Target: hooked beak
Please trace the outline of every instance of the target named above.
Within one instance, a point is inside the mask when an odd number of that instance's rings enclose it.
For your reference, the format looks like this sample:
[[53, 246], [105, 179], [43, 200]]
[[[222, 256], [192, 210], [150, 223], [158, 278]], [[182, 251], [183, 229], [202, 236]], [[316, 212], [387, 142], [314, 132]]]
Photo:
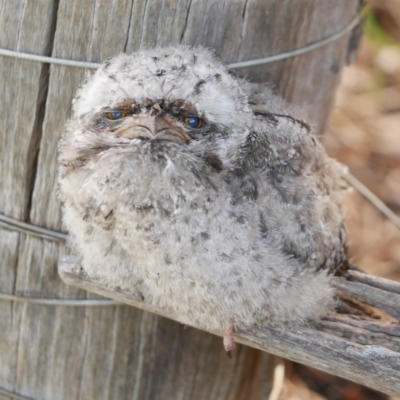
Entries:
[[191, 139], [183, 129], [175, 124], [171, 116], [165, 115], [159, 115], [155, 116], [139, 114], [129, 118], [115, 133], [117, 136], [131, 139], [136, 138], [148, 138], [152, 140], [168, 140], [182, 144], [187, 144]]

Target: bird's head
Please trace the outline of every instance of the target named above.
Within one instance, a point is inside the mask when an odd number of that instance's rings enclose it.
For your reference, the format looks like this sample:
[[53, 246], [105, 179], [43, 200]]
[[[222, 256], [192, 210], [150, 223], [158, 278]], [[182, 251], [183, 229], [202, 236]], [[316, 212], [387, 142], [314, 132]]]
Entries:
[[247, 97], [240, 88], [238, 83], [220, 62], [216, 61], [211, 52], [203, 48], [191, 48], [183, 46], [143, 51], [130, 55], [122, 54], [106, 60], [93, 76], [86, 81], [78, 91], [73, 103], [73, 113], [69, 128], [70, 140], [81, 148], [101, 148], [107, 145], [117, 145], [134, 141], [138, 146], [142, 142], [157, 142], [166, 146], [176, 146], [197, 152], [205, 151], [214, 153], [224, 165], [228, 166], [233, 163], [239, 149], [246, 139], [251, 123], [252, 114], [249, 107]]

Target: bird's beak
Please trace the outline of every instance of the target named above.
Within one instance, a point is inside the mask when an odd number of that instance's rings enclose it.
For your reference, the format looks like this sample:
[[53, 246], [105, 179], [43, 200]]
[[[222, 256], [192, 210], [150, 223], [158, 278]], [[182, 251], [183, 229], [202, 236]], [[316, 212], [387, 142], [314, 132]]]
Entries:
[[131, 139], [136, 138], [148, 138], [152, 140], [169, 140], [178, 143], [187, 144], [191, 139], [183, 129], [176, 125], [174, 118], [168, 115], [160, 115], [154, 116], [139, 114], [125, 119], [123, 124], [115, 133], [117, 136]]

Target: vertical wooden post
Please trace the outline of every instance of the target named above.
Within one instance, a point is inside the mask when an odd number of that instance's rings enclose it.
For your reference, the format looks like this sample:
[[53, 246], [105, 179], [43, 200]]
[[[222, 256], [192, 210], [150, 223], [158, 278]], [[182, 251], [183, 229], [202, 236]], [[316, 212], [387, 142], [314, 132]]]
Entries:
[[[236, 360], [230, 361], [225, 355], [219, 338], [127, 306], [97, 307], [90, 308], [35, 305], [1, 300], [0, 305], [0, 387], [36, 399], [138, 399], [142, 400], [229, 399], [267, 399], [271, 388], [273, 357], [242, 345], [238, 350]], [[82, 1], [78, 0], [22, 0], [0, 3], [0, 47], [19, 51], [68, 59], [97, 62], [122, 51], [130, 52], [143, 48], [181, 43], [210, 46], [227, 63], [263, 57], [303, 46], [341, 30], [358, 11], [359, 0], [339, 0], [332, 2], [301, 0], [121, 0], [117, 2], [109, 0]], [[0, 213], [41, 226], [60, 230], [62, 226], [56, 179], [57, 142], [69, 115], [72, 96], [85, 74], [84, 69], [0, 57], [0, 84], [3, 94], [0, 99]], [[272, 64], [237, 71], [256, 82], [267, 81], [287, 100], [307, 106], [310, 116], [320, 130], [325, 124], [340, 70], [346, 59], [349, 34], [311, 53]], [[59, 244], [0, 228], [1, 281], [0, 292], [36, 297], [81, 298], [93, 296], [62, 283], [56, 269], [60, 248]]]

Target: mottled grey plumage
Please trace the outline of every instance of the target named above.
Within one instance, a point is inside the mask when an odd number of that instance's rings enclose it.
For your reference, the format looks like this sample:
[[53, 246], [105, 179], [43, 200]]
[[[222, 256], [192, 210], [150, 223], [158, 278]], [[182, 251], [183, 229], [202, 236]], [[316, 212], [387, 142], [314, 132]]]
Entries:
[[[64, 205], [64, 219], [86, 270], [107, 285], [140, 292], [144, 301], [165, 309], [182, 322], [216, 330], [247, 326], [251, 324], [301, 322], [317, 318], [334, 305], [329, 273], [346, 264], [341, 198], [344, 186], [342, 166], [328, 157], [306, 123], [287, 113], [287, 107], [267, 90], [234, 78], [206, 49], [178, 47], [139, 52], [132, 55], [123, 54], [105, 61], [99, 70], [79, 89], [73, 104], [73, 113], [60, 144], [60, 195]], [[192, 128], [197, 119], [188, 120], [187, 116], [200, 117], [198, 129]]]

